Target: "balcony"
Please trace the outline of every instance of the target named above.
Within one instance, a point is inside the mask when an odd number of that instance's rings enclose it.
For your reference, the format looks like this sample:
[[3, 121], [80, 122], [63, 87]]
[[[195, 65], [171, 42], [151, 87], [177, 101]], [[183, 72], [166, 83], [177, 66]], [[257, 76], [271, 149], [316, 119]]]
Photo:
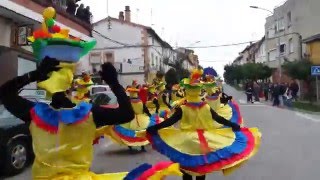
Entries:
[[92, 30], [92, 26], [90, 21], [90, 23], [83, 21], [74, 15], [72, 15], [66, 12], [66, 5], [64, 6], [62, 5], [61, 0], [59, 1], [60, 0], [54, 1], [57, 3], [53, 3], [53, 1], [51, 0], [30, 0], [44, 7], [48, 7], [51, 6], [55, 8], [58, 14], [59, 14], [75, 22], [88, 30]]

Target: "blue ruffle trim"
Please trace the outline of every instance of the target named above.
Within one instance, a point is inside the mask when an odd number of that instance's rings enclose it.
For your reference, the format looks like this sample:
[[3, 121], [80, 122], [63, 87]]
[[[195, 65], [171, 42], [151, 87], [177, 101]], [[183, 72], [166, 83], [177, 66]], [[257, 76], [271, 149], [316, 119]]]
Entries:
[[152, 165], [146, 163], [144, 164], [143, 164], [129, 172], [125, 178], [123, 179], [126, 180], [135, 180], [146, 171], [150, 169], [151, 167], [152, 169]]
[[[236, 108], [232, 102], [228, 102], [228, 105], [231, 107], [232, 111], [232, 116], [230, 120], [230, 122], [232, 122], [238, 124], [239, 124], [238, 121], [239, 115], [236, 109]], [[222, 127], [225, 128], [229, 128], [231, 127], [225, 126]]]
[[59, 122], [63, 122], [65, 124], [72, 124], [82, 120], [86, 116], [90, 113], [92, 106], [91, 104], [84, 102], [82, 102], [75, 107], [71, 109], [66, 109], [56, 110], [50, 107], [48, 104], [44, 103], [36, 103], [35, 107], [34, 108], [35, 112], [39, 117], [42, 120], [49, 125], [56, 127], [58, 127], [59, 123]]
[[[119, 125], [115, 125], [115, 129], [114, 130], [118, 133], [125, 136], [130, 137], [136, 137], [136, 131], [134, 130], [129, 129], [122, 127], [124, 126]], [[148, 127], [153, 126], [157, 124], [157, 114], [155, 114], [150, 117], [150, 121]]]
[[236, 137], [234, 142], [231, 145], [207, 154], [205, 155], [192, 155], [188, 154], [178, 151], [164, 142], [159, 135], [160, 134], [155, 134], [151, 136], [152, 140], [152, 144], [155, 149], [162, 154], [166, 156], [171, 160], [180, 164], [181, 166], [186, 167], [196, 167], [201, 166], [206, 164], [210, 164], [218, 162], [221, 160], [224, 160], [230, 158], [235, 155], [241, 153], [246, 149], [248, 140], [245, 134], [240, 131], [236, 132], [234, 132]]

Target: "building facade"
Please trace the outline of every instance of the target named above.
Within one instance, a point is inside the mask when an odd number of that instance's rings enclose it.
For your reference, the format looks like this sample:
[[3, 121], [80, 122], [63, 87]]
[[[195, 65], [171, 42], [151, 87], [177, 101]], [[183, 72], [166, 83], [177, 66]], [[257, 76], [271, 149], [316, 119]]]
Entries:
[[304, 44], [302, 44], [302, 39], [312, 36], [320, 32], [320, 25], [318, 21], [320, 13], [317, 7], [320, 7], [320, 1], [316, 0], [300, 1], [302, 0], [287, 0], [284, 4], [274, 9], [274, 14], [266, 19], [265, 29], [267, 58], [267, 63], [270, 67], [275, 68], [279, 68], [274, 73], [273, 80], [279, 82], [288, 80], [284, 74], [280, 80], [279, 66], [286, 61], [291, 61], [300, 60], [306, 56], [306, 49]]
[[[28, 36], [32, 35], [34, 29], [38, 29], [43, 20], [42, 15], [42, 11], [49, 6], [53, 6], [57, 12], [56, 23], [62, 28], [66, 28], [70, 29], [70, 35], [74, 37], [78, 37], [83, 40], [91, 40], [91, 25], [82, 22], [74, 16], [66, 13], [64, 8], [59, 6], [60, 3], [56, 4], [52, 4], [50, 1], [32, 0], [28, 1], [20, 0], [13, 0], [9, 1], [0, 1], [0, 28], [2, 32], [0, 39], [0, 84], [13, 77], [36, 69], [37, 64], [32, 54], [32, 49], [27, 40]], [[82, 58], [78, 67], [78, 72], [85, 70], [88, 66], [88, 56]], [[35, 83], [29, 87], [32, 88], [36, 88]]]
[[97, 45], [90, 55], [90, 64], [94, 72], [98, 71], [101, 64], [105, 62], [112, 62], [118, 70], [119, 74], [119, 78], [122, 85], [126, 86], [131, 84], [134, 79], [140, 84], [147, 82], [151, 83], [153, 79], [158, 71], [166, 72], [170, 67], [163, 62], [166, 60], [173, 62], [176, 56], [172, 47], [167, 42], [163, 41], [155, 31], [150, 27], [131, 22], [131, 14], [130, 7], [126, 6], [124, 12], [119, 12], [119, 17], [117, 18], [108, 17], [100, 21], [94, 23], [94, 28], [93, 35], [97, 41]]
[[265, 63], [267, 62], [267, 58], [266, 49], [265, 37], [263, 37], [260, 41], [256, 43], [255, 52], [255, 63]]

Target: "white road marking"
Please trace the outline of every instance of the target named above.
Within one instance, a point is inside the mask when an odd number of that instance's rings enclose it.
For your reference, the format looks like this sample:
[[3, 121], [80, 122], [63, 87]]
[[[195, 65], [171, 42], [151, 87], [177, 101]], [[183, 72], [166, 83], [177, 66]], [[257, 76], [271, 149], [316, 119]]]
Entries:
[[298, 112], [295, 113], [295, 114], [300, 117], [310, 120], [314, 122], [320, 122], [320, 118], [315, 118], [310, 116], [310, 115]]

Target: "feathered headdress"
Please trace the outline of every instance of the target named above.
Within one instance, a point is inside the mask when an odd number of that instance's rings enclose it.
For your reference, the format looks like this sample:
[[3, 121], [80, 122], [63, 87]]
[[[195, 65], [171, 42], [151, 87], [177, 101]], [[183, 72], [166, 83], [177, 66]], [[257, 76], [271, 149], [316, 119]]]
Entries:
[[191, 73], [190, 78], [186, 78], [181, 81], [180, 84], [182, 86], [186, 88], [197, 88], [202, 87], [202, 81], [201, 83], [200, 79], [203, 73], [203, 70], [201, 69], [194, 69]]

